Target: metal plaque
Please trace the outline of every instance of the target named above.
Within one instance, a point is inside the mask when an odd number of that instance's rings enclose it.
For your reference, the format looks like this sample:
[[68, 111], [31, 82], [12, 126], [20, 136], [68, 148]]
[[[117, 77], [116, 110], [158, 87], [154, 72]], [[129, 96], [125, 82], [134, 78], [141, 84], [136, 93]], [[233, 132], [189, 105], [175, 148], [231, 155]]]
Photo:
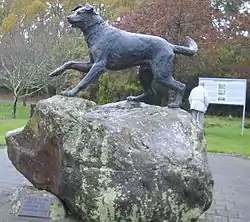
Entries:
[[26, 195], [28, 196], [24, 196], [21, 200], [21, 204], [20, 209], [18, 216], [36, 217], [43, 218], [49, 218], [50, 216], [50, 206], [52, 202], [52, 200], [50, 197], [46, 197], [41, 195]]

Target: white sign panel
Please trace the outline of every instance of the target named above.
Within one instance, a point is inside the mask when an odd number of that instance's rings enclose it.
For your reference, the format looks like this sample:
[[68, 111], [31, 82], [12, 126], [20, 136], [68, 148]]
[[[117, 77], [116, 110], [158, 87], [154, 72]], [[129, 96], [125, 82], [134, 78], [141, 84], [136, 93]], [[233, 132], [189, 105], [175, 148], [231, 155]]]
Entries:
[[211, 103], [218, 104], [239, 105], [245, 106], [246, 98], [247, 80], [245, 79], [235, 79], [215, 78], [199, 78], [199, 82], [203, 82], [204, 83], [204, 87], [207, 89], [210, 102]]
[[199, 83], [204, 83], [205, 90], [206, 88], [208, 92], [209, 102], [212, 103], [217, 104], [236, 105], [243, 106], [242, 129], [242, 136], [244, 131], [245, 117], [246, 102], [247, 80], [245, 79], [236, 79], [216, 78], [199, 78]]

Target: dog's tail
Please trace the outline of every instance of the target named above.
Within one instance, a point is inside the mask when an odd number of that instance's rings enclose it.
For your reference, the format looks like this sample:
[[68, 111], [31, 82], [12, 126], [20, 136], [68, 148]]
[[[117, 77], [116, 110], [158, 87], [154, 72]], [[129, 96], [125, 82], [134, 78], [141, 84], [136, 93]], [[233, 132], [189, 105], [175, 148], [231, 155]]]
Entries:
[[189, 56], [193, 56], [198, 50], [198, 47], [195, 41], [191, 38], [187, 36], [186, 38], [188, 43], [188, 47], [176, 45], [173, 45], [172, 44], [173, 48], [174, 53], [181, 54]]

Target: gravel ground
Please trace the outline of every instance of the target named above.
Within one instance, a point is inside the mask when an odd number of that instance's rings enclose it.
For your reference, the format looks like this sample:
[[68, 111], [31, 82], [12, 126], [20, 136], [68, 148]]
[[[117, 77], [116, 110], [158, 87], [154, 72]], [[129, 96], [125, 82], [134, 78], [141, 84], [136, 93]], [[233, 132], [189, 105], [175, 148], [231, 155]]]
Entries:
[[[213, 203], [209, 210], [197, 221], [199, 222], [250, 222], [250, 160], [239, 156], [235, 156], [219, 154], [209, 154], [209, 162], [215, 182], [215, 190]], [[31, 219], [11, 216], [9, 212], [10, 208], [9, 194], [11, 194], [16, 187], [25, 184], [29, 184], [29, 182], [16, 170], [8, 159], [6, 149], [0, 149], [0, 165], [2, 170], [0, 174], [0, 222], [16, 222], [23, 221], [32, 222], [41, 221], [46, 222], [51, 220], [29, 218]], [[65, 221], [76, 221], [69, 219]]]

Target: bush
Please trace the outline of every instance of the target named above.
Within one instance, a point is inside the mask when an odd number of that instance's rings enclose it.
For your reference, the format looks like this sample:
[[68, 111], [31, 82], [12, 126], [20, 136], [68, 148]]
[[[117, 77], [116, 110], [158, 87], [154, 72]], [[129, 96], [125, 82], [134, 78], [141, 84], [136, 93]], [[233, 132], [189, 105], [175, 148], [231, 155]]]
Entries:
[[246, 121], [244, 127], [244, 128], [249, 129], [250, 129], [250, 121]]
[[218, 118], [219, 119], [212, 118], [214, 119], [205, 119], [204, 124], [204, 125], [206, 128], [213, 127], [218, 127], [225, 128], [231, 125], [230, 123], [222, 121]]

